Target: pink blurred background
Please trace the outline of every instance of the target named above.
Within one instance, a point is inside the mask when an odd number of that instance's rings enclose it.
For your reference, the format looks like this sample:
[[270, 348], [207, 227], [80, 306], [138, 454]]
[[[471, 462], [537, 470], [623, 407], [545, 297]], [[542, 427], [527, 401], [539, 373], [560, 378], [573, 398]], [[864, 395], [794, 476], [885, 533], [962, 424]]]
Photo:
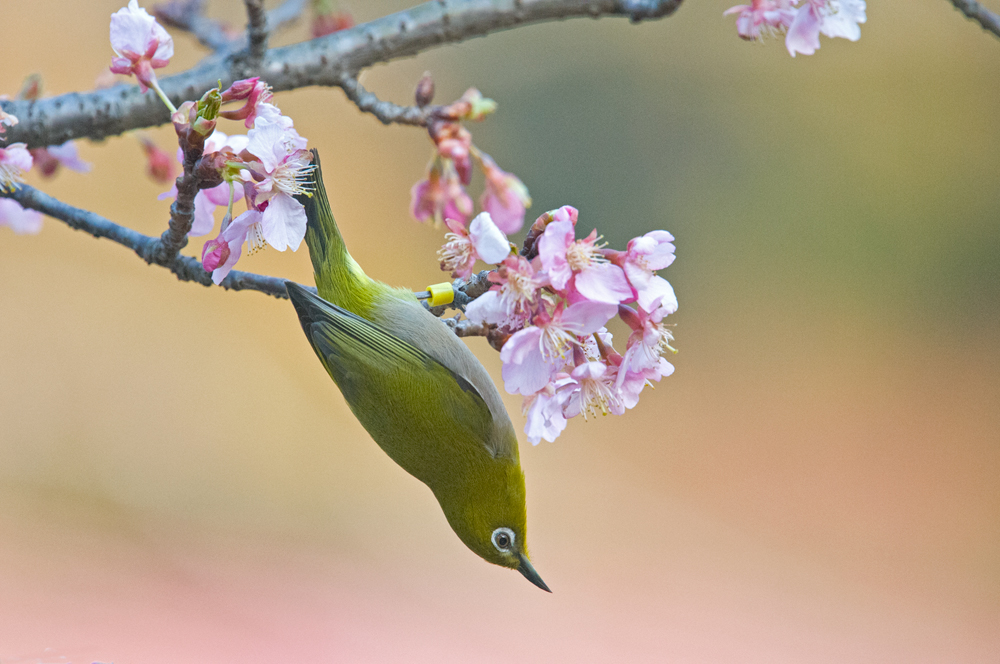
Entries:
[[[544, 594], [516, 574], [481, 562], [453, 536], [429, 491], [393, 464], [358, 425], [308, 347], [288, 302], [182, 283], [111, 242], [94, 240], [50, 219], [38, 237], [0, 235], [0, 663], [160, 663], [306, 661], [357, 662], [1000, 662], [1000, 247], [998, 42], [940, 0], [872, 2], [860, 43], [826, 39], [817, 55], [790, 59], [778, 40], [761, 47], [739, 41], [724, 2], [687, 2], [672, 18], [635, 27], [622, 20], [577, 20], [514, 30], [372, 69], [362, 81], [383, 97], [405, 104], [420, 73], [432, 70], [443, 102], [474, 84], [501, 103], [497, 114], [472, 130], [478, 144], [525, 181], [535, 198], [532, 215], [568, 202], [581, 209], [581, 230], [597, 226], [614, 247], [645, 231], [663, 227], [677, 235], [678, 260], [665, 274], [678, 292], [676, 372], [624, 417], [574, 422], [555, 444], [523, 445], [533, 560], [554, 594]], [[434, 257], [442, 233], [408, 220], [409, 187], [421, 176], [431, 144], [418, 129], [384, 126], [346, 103], [340, 90], [308, 89], [278, 96], [277, 102], [321, 153], [335, 212], [355, 258], [376, 278], [418, 289], [442, 279]], [[26, 74], [42, 73], [47, 95], [87, 89], [109, 60], [108, 19], [118, 2], [5, 2], [0, 92], [15, 93]], [[80, 145], [94, 172], [28, 180], [61, 199], [153, 235], [168, 217], [132, 136]], [[244, 269], [309, 281], [308, 255], [267, 251], [241, 262]], [[175, 33], [177, 55], [167, 74], [195, 63], [204, 53], [189, 37]], [[350, 3], [360, 22], [398, 9], [408, 2]], [[470, 343], [496, 377], [500, 360], [480, 339]], [[219, 0], [211, 12], [243, 21], [241, 3]], [[172, 133], [163, 127], [150, 133], [168, 149]], [[520, 428], [519, 401], [506, 402]], [[278, 42], [303, 39], [304, 25]]]

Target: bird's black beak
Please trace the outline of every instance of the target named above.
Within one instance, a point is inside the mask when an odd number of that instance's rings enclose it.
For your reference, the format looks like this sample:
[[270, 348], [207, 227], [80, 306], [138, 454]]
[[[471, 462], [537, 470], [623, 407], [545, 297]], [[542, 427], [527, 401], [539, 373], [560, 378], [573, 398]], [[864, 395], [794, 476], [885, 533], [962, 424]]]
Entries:
[[552, 592], [538, 574], [535, 570], [525, 554], [518, 552], [519, 563], [517, 570], [527, 579], [532, 583], [543, 590], [550, 593]]

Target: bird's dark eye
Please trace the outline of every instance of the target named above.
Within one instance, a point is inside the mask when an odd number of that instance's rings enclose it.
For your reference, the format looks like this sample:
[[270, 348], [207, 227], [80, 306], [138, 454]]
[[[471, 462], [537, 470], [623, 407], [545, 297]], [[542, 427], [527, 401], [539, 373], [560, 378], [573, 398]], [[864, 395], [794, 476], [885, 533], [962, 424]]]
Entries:
[[492, 535], [492, 541], [494, 545], [498, 550], [506, 552], [512, 548], [514, 543], [515, 537], [513, 531], [505, 527], [495, 529]]

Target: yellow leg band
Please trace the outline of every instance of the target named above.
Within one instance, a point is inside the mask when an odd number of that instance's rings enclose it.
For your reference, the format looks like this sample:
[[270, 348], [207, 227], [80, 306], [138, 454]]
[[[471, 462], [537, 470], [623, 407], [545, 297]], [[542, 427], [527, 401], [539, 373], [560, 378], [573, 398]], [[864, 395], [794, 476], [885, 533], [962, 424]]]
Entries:
[[428, 301], [429, 306], [433, 307], [450, 304], [454, 301], [454, 291], [451, 283], [441, 283], [432, 285], [427, 288], [430, 294]]

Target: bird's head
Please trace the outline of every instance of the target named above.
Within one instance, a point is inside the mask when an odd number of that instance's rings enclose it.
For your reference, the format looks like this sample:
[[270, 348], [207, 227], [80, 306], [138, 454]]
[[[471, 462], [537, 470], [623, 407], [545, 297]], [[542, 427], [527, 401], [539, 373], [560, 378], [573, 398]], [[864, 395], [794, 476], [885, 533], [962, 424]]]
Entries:
[[524, 476], [518, 464], [492, 458], [490, 463], [484, 464], [471, 475], [469, 482], [441, 488], [435, 492], [450, 525], [462, 541], [474, 552], [488, 562], [517, 570], [535, 585], [547, 592], [551, 592], [535, 570], [529, 559], [526, 541], [526, 516]]

